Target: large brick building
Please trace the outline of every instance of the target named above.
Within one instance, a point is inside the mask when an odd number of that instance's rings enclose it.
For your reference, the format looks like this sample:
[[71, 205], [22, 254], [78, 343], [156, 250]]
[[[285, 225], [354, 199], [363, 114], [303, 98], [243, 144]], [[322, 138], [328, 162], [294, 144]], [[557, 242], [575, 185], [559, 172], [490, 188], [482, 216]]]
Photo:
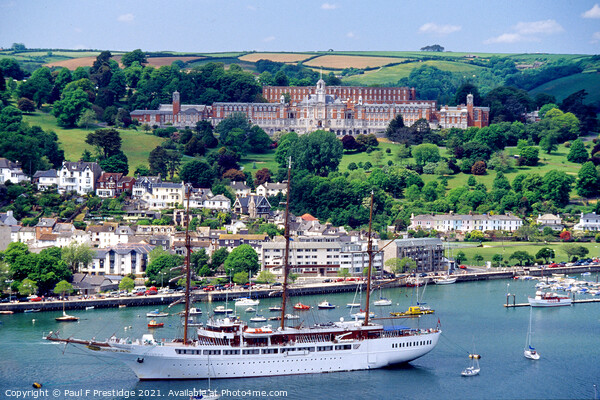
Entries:
[[405, 125], [410, 126], [420, 119], [426, 119], [432, 128], [466, 128], [472, 126], [480, 127], [487, 126], [489, 122], [489, 107], [474, 107], [473, 96], [467, 95], [467, 104], [454, 107], [443, 106], [438, 112], [435, 100], [417, 100], [415, 88], [399, 87], [350, 87], [338, 86], [326, 87], [324, 80], [319, 80], [316, 86], [302, 87], [263, 87], [263, 95], [270, 103], [215, 102], [212, 106], [190, 105], [181, 105], [179, 92], [173, 93], [173, 105], [161, 104], [158, 111], [136, 110], [131, 113], [131, 117], [143, 124], [162, 126], [167, 125], [182, 127], [195, 125], [198, 120], [209, 120], [214, 126], [233, 113], [244, 113], [253, 124], [258, 125], [270, 135], [278, 131], [294, 131], [300, 133], [305, 133], [320, 129], [331, 131], [341, 136], [349, 134], [366, 134], [382, 132], [386, 129], [390, 121], [398, 115], [402, 115]]

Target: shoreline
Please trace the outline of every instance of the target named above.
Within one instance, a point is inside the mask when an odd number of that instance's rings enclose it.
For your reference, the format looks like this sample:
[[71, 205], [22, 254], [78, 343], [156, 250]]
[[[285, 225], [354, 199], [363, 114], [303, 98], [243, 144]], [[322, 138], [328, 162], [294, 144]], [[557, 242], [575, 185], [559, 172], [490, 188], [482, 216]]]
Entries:
[[[27, 310], [39, 310], [40, 312], [63, 311], [63, 302], [65, 310], [84, 310], [88, 307], [101, 308], [116, 308], [122, 305], [129, 307], [154, 306], [167, 305], [183, 297], [182, 293], [169, 294], [98, 299], [81, 299], [62, 301], [4, 303], [0, 304], [0, 311], [11, 311], [15, 313], [21, 313]], [[584, 266], [574, 266], [548, 269], [544, 268], [515, 268], [496, 270], [477, 270], [467, 271], [457, 270], [453, 276], [457, 277], [456, 283], [497, 279], [513, 279], [518, 276], [549, 276], [553, 274], [574, 274], [586, 272], [600, 272], [600, 264]], [[294, 284], [288, 289], [290, 296], [301, 296], [348, 292], [354, 292], [359, 285], [365, 288], [366, 282], [339, 282], [321, 283], [310, 283]], [[248, 290], [238, 290], [203, 292], [199, 291], [192, 293], [194, 302], [203, 302], [224, 301], [226, 296], [231, 300], [248, 295]], [[281, 289], [277, 288], [252, 290], [252, 297], [260, 298], [281, 297]], [[402, 287], [406, 286], [406, 279], [403, 278], [395, 281], [381, 280], [374, 281], [373, 288], [381, 287], [386, 288]], [[422, 278], [432, 285], [434, 276], [430, 275]]]

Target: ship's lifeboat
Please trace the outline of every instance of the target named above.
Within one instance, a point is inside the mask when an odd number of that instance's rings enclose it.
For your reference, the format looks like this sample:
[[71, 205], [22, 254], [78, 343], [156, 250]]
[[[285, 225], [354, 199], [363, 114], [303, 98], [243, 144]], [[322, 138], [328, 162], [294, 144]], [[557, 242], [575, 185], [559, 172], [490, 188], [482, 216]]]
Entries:
[[256, 328], [247, 328], [244, 332], [244, 337], [256, 337], [254, 338], [263, 337], [267, 337], [273, 335], [273, 331], [270, 326], [262, 326], [264, 327]]

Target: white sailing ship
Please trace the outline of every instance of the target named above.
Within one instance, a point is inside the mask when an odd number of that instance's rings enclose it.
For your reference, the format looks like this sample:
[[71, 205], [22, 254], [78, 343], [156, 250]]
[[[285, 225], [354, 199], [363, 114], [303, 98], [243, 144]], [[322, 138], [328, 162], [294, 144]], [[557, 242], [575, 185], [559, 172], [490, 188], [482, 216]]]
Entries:
[[[345, 321], [341, 318], [338, 322], [306, 327], [291, 327], [286, 325], [287, 316], [286, 311], [290, 235], [288, 223], [290, 190], [288, 186], [286, 212], [284, 267], [281, 319], [279, 327], [250, 328], [243, 322], [233, 317], [209, 320], [204, 327], [197, 328], [194, 337], [189, 337], [186, 322], [183, 338], [168, 341], [155, 339], [152, 334], [146, 334], [135, 340], [113, 336], [105, 341], [61, 338], [55, 333], [48, 334], [45, 339], [55, 342], [73, 344], [98, 355], [105, 355], [121, 361], [133, 370], [140, 380], [260, 377], [266, 376], [374, 369], [411, 361], [429, 353], [437, 344], [442, 331], [437, 328], [427, 329], [411, 329], [404, 327], [388, 327], [370, 322], [369, 303], [371, 267], [373, 256], [370, 221], [368, 248], [369, 266], [364, 320]], [[190, 239], [186, 226], [186, 309], [185, 321], [188, 322], [190, 269]], [[371, 194], [371, 217], [372, 221], [373, 198]], [[290, 178], [288, 168], [288, 185]]]

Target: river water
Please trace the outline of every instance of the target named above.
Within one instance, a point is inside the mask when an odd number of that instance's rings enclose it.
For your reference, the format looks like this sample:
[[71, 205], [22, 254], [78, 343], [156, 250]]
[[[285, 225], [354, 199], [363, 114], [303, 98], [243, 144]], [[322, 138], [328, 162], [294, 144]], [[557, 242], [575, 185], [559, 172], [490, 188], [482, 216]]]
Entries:
[[[240, 379], [211, 380], [211, 388], [227, 399], [419, 399], [590, 399], [600, 398], [595, 392], [595, 385], [600, 385], [600, 303], [587, 303], [549, 309], [534, 308], [532, 315], [533, 344], [541, 355], [540, 361], [525, 360], [523, 353], [529, 321], [529, 307], [504, 309], [507, 291], [516, 294], [516, 302], [523, 302], [535, 292], [535, 281], [515, 280], [495, 280], [426, 287], [422, 299], [436, 311], [434, 315], [384, 322], [413, 327], [433, 327], [440, 321], [443, 334], [437, 347], [424, 357], [396, 368], [340, 373]], [[59, 329], [62, 337], [103, 339], [113, 335], [136, 338], [148, 331], [146, 313], [154, 308], [99, 309], [69, 312], [82, 318], [76, 323], [56, 323], [58, 312], [0, 315], [0, 398], [89, 399], [158, 398], [189, 399], [191, 393], [208, 389], [208, 381], [138, 381], [134, 373], [120, 363], [83, 352], [71, 346], [53, 344], [42, 340], [42, 334]], [[313, 310], [300, 313], [307, 323], [332, 321], [349, 317], [345, 304], [351, 302], [356, 293], [297, 297], [290, 300], [315, 306]], [[382, 290], [382, 295], [391, 299], [395, 305], [374, 310], [377, 315], [384, 316], [391, 311], [402, 311], [415, 302], [414, 290], [406, 288]], [[155, 338], [170, 338], [182, 334], [178, 315], [160, 319], [166, 326], [155, 331]], [[474, 351], [481, 355], [479, 376], [464, 378], [459, 373], [469, 365], [468, 353]], [[268, 306], [277, 304], [280, 299], [263, 299], [258, 307], [259, 313], [269, 316]], [[323, 299], [340, 306], [333, 310], [316, 311], [316, 306]], [[196, 303], [204, 312], [203, 321], [210, 308], [223, 303]], [[42, 383], [42, 388], [37, 391], [31, 387], [34, 382]], [[596, 281], [597, 275], [584, 277]], [[250, 317], [242, 309], [242, 318]], [[372, 297], [380, 297], [377, 290]]]

